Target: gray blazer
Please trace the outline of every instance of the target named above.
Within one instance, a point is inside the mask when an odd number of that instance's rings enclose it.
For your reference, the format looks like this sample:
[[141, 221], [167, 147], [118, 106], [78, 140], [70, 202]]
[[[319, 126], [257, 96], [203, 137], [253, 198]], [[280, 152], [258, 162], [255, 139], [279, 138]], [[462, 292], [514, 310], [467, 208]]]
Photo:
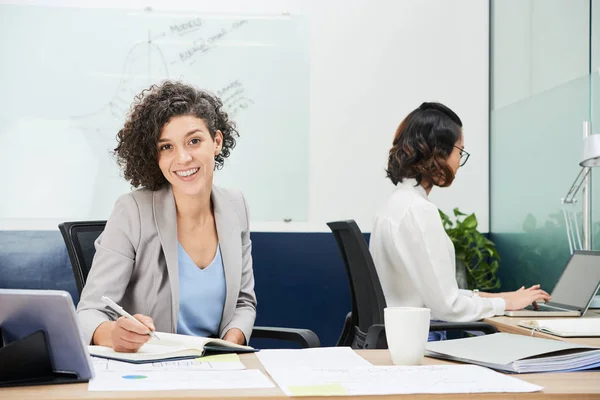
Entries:
[[[176, 219], [176, 208], [171, 186], [156, 191], [142, 189], [121, 196], [117, 201], [103, 233], [95, 242], [96, 252], [77, 310], [86, 343], [91, 343], [94, 331], [102, 322], [117, 319], [117, 315], [106, 309], [100, 297], [106, 295], [116, 302], [131, 314], [141, 313], [152, 317], [157, 331], [176, 333], [179, 305], [178, 247]], [[211, 195], [218, 237], [221, 249], [226, 283], [226, 298], [219, 333], [222, 338], [230, 328], [239, 328], [249, 340], [256, 316], [256, 306], [247, 205], [241, 192], [213, 186]]]

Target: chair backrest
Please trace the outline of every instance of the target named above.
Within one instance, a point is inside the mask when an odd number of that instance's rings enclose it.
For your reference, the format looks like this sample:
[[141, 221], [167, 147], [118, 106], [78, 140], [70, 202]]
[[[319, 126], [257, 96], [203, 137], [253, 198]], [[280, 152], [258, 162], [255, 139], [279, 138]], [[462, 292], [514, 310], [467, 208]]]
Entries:
[[79, 221], [77, 222], [66, 222], [59, 224], [59, 229], [65, 242], [72, 267], [78, 291], [80, 296], [92, 265], [92, 263], [95, 253], [95, 248], [94, 243], [103, 231], [107, 221]]
[[[367, 244], [358, 226], [354, 220], [327, 222], [334, 235], [343, 258], [351, 288], [352, 300], [352, 325], [359, 330], [364, 339], [371, 325], [384, 323], [384, 309], [386, 305], [384, 294]], [[354, 332], [355, 337], [358, 332]]]

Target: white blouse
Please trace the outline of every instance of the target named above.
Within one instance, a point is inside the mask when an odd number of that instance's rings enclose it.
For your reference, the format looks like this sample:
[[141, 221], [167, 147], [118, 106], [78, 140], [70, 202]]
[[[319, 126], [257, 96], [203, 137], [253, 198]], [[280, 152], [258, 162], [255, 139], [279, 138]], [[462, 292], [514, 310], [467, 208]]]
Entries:
[[505, 300], [501, 298], [484, 298], [473, 296], [471, 291], [458, 289], [455, 273], [455, 252], [453, 244], [444, 229], [437, 207], [428, 199], [425, 189], [413, 179], [405, 179], [397, 187], [382, 209], [376, 216], [370, 239], [370, 249], [381, 283], [388, 306], [408, 306], [430, 308], [432, 320], [456, 322], [469, 322], [505, 313]]

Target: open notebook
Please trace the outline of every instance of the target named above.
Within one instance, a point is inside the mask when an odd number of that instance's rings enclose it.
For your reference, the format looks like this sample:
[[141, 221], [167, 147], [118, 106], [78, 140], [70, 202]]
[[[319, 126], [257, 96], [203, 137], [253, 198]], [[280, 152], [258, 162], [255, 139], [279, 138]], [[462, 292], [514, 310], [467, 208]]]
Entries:
[[426, 355], [433, 357], [479, 365], [506, 372], [523, 373], [584, 370], [600, 367], [600, 348], [575, 344], [562, 341], [505, 333], [496, 333], [487, 335], [451, 340], [426, 343]]
[[156, 332], [160, 340], [152, 339], [141, 347], [136, 353], [128, 353], [116, 352], [111, 347], [93, 345], [88, 346], [89, 351], [92, 356], [134, 363], [145, 363], [163, 361], [168, 361], [200, 357], [211, 354], [236, 353], [246, 353], [258, 351], [250, 346], [239, 345], [219, 339], [216, 339], [176, 334]]
[[572, 319], [549, 319], [545, 320], [541, 319], [535, 320], [523, 320], [518, 322], [519, 326], [562, 337], [595, 337], [600, 336], [600, 318], [588, 318]]

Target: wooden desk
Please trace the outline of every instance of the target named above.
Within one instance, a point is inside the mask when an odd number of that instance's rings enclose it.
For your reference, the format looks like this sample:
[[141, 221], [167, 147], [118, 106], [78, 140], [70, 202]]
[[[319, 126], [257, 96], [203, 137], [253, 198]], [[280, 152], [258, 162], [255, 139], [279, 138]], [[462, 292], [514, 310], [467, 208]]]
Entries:
[[[86, 383], [81, 384], [38, 386], [0, 389], [0, 400], [9, 399], [29, 400], [82, 399], [168, 399], [172, 398], [183, 399], [199, 398], [228, 399], [262, 399], [266, 400], [289, 399], [278, 387], [269, 389], [221, 390], [169, 391], [141, 392], [88, 392]], [[532, 393], [501, 393], [430, 395], [409, 395], [381, 396], [382, 399], [406, 399], [410, 398], [427, 399], [505, 399], [509, 398], [538, 399], [600, 399], [600, 372], [576, 372], [567, 373], [524, 374], [514, 376], [545, 388], [542, 392]], [[366, 359], [376, 365], [392, 365], [388, 350], [364, 350], [357, 352]], [[239, 357], [248, 368], [258, 369], [264, 372], [263, 368], [255, 354], [244, 354]], [[450, 362], [426, 358], [423, 365], [446, 364]], [[346, 398], [353, 399], [372, 399], [377, 396], [354, 396]], [[301, 399], [318, 399], [315, 397], [304, 397]]]
[[[499, 331], [530, 336], [533, 330], [516, 325], [522, 320], [530, 320], [535, 318], [529, 317], [513, 317], [500, 316], [482, 320], [496, 327]], [[600, 347], [600, 337], [565, 338], [535, 331], [533, 336], [538, 337], [565, 341], [585, 345]], [[581, 318], [600, 318], [600, 309], [595, 309], [594, 310], [590, 310]], [[538, 317], [537, 319], [552, 319], [555, 317]], [[564, 318], [571, 318], [569, 317], [561, 317]]]

